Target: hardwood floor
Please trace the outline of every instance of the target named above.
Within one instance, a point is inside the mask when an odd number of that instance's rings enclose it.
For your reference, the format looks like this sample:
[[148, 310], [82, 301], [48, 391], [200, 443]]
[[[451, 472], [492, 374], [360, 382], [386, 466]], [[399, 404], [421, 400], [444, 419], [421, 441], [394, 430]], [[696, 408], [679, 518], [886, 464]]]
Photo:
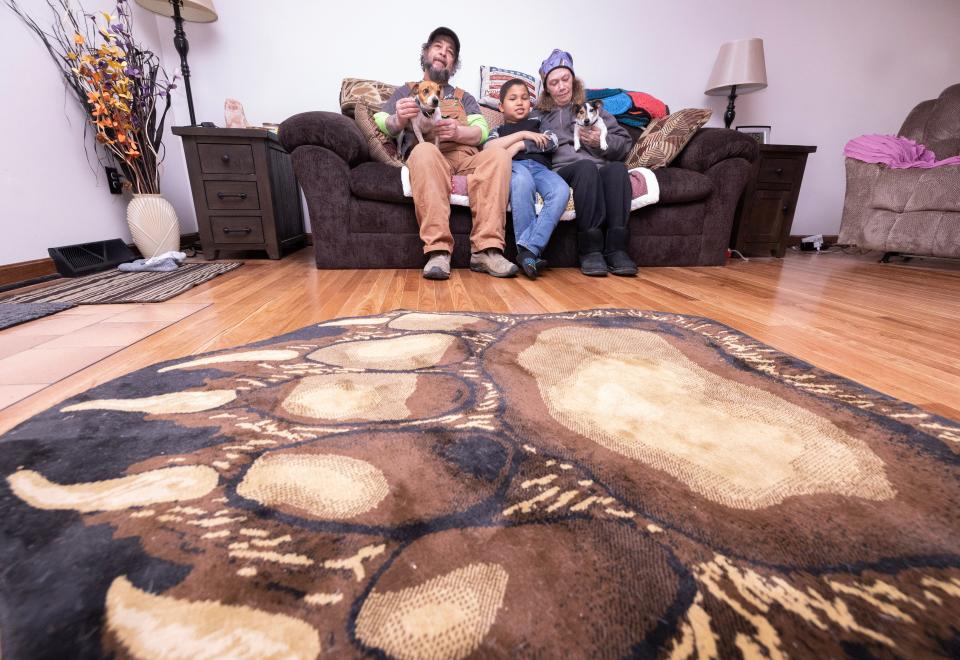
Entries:
[[748, 262], [732, 261], [724, 268], [643, 268], [638, 279], [583, 277], [576, 269], [554, 269], [534, 282], [523, 279], [502, 280], [460, 269], [445, 283], [423, 280], [418, 270], [323, 271], [315, 269], [309, 247], [279, 261], [247, 260], [244, 266], [163, 304], [206, 303], [200, 311], [40, 391], [0, 412], [0, 432], [75, 394], [126, 373], [160, 361], [256, 341], [336, 317], [375, 314], [399, 308], [432, 311], [466, 310], [534, 313], [603, 307], [651, 309], [710, 317], [813, 364], [951, 419], [960, 419], [960, 263], [920, 260], [905, 264], [877, 264], [876, 257], [839, 254], [788, 254], [785, 259], [754, 259]]

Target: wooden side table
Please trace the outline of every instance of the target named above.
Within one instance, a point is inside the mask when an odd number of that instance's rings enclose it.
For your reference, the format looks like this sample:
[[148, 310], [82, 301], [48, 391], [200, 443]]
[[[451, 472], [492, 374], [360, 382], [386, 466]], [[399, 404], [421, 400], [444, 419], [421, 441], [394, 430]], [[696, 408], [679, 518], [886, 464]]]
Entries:
[[171, 132], [182, 137], [196, 212], [200, 238], [205, 259], [215, 259], [219, 250], [265, 250], [271, 259], [279, 259], [284, 251], [306, 245], [299, 189], [293, 170], [290, 156], [283, 148], [275, 134], [261, 129], [240, 129], [189, 127], [173, 127]]
[[760, 145], [760, 155], [754, 166], [751, 178], [739, 203], [735, 218], [730, 246], [745, 255], [783, 257], [787, 246], [803, 175], [808, 154], [816, 152], [817, 146], [783, 145]]

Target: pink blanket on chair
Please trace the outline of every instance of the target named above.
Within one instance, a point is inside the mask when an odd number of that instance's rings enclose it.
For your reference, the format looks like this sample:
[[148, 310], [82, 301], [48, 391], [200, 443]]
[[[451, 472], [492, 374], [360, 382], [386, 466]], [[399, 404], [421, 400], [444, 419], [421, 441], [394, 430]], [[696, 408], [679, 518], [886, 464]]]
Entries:
[[869, 163], [881, 163], [895, 169], [910, 168], [930, 168], [951, 165], [960, 165], [960, 156], [956, 156], [937, 161], [935, 154], [924, 146], [906, 138], [897, 136], [873, 134], [864, 135], [849, 141], [845, 146], [844, 151], [845, 156]]

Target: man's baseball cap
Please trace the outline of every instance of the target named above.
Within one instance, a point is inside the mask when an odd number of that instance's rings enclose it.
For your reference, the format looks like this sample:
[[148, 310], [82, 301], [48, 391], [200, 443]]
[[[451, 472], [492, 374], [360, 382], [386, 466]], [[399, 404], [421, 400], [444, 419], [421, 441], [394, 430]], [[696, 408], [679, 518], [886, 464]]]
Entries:
[[573, 75], [575, 75], [573, 67], [573, 58], [568, 52], [558, 49], [554, 49], [550, 55], [543, 61], [539, 70], [541, 77], [544, 81], [551, 71], [557, 68], [564, 67], [569, 69]]
[[428, 44], [433, 43], [439, 36], [445, 36], [453, 41], [456, 56], [459, 60], [460, 50], [460, 43], [459, 39], [454, 31], [446, 27], [441, 26], [433, 30], [430, 34], [427, 41]]

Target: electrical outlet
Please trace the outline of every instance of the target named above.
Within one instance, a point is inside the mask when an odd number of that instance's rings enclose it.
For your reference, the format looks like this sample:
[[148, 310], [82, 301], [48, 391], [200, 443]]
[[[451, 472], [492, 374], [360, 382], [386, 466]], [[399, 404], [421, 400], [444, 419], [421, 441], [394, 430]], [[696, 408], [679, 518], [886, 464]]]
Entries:
[[106, 174], [109, 190], [111, 194], [115, 194], [117, 195], [122, 194], [122, 179], [117, 169], [113, 167], [105, 167]]

